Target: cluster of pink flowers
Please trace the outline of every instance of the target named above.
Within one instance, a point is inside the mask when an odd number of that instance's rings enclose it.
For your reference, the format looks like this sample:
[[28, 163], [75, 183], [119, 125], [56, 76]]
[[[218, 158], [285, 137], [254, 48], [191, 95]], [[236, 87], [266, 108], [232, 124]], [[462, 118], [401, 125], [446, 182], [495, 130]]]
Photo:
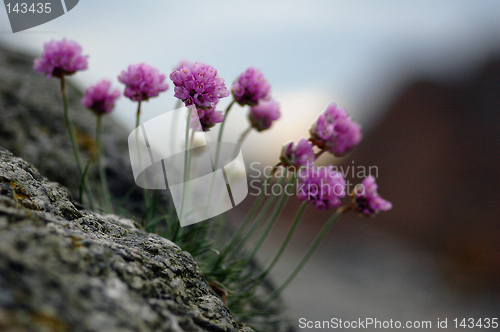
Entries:
[[223, 79], [219, 77], [217, 70], [211, 66], [201, 63], [195, 63], [182, 67], [181, 69], [173, 71], [170, 75], [170, 78], [173, 82], [175, 86], [175, 92], [174, 96], [184, 102], [186, 107], [191, 108], [199, 108], [205, 110], [215, 107], [220, 98], [227, 97], [230, 93], [226, 87]]
[[246, 105], [253, 106], [257, 105], [262, 100], [269, 100], [270, 86], [262, 74], [258, 69], [251, 67], [241, 74], [232, 85], [232, 93], [235, 101], [239, 103], [242, 106]]
[[128, 67], [127, 71], [122, 71], [118, 78], [118, 80], [126, 86], [124, 95], [134, 101], [147, 101], [149, 98], [157, 96], [159, 93], [168, 89], [168, 85], [164, 81], [166, 77], [164, 74], [160, 74], [158, 70], [146, 64], [142, 63], [141, 64], [131, 65]]
[[339, 207], [341, 203], [341, 198], [345, 197], [345, 181], [342, 175], [334, 170], [332, 165], [318, 167], [313, 165], [309, 167], [301, 169], [298, 174], [300, 181], [298, 188], [298, 199], [302, 201], [307, 201], [315, 206], [319, 210]]
[[302, 137], [296, 145], [292, 142], [287, 143], [283, 146], [282, 151], [280, 157], [281, 164], [286, 167], [290, 166], [294, 167], [298, 169], [304, 166], [306, 167], [314, 164], [315, 159], [312, 144], [306, 139]]
[[261, 101], [258, 105], [251, 107], [249, 115], [249, 119], [252, 127], [258, 131], [262, 131], [270, 128], [273, 122], [274, 121], [280, 118], [281, 114], [280, 111], [280, 107], [278, 103], [274, 101]]
[[107, 80], [103, 80], [95, 85], [89, 87], [81, 100], [82, 104], [93, 111], [97, 114], [103, 114], [110, 113], [114, 107], [115, 100], [120, 96], [120, 91], [116, 90], [110, 91], [111, 82]]
[[[317, 167], [313, 164], [316, 158], [313, 148], [315, 146], [322, 152], [327, 151], [338, 157], [348, 154], [362, 139], [361, 127], [351, 119], [346, 110], [331, 103], [312, 125], [309, 139], [302, 138], [297, 144], [290, 142], [283, 146], [280, 157], [281, 165], [285, 167], [295, 167], [299, 173], [298, 200], [311, 202], [318, 209], [327, 209], [340, 206], [340, 199], [345, 196], [345, 181], [341, 174], [333, 170], [332, 166], [326, 167]], [[207, 131], [216, 124], [224, 121], [225, 115], [220, 111], [215, 110], [218, 101], [230, 94], [223, 80], [211, 65], [184, 61], [169, 75], [175, 86], [175, 96], [184, 102], [186, 107], [194, 108], [191, 120], [191, 126], [194, 130]], [[234, 82], [231, 89], [234, 100], [242, 106], [247, 105], [251, 106], [248, 116], [252, 127], [258, 131], [269, 129], [274, 121], [281, 117], [279, 104], [270, 100], [270, 86], [260, 71], [252, 67], [241, 74]], [[42, 57], [34, 60], [34, 69], [50, 78], [71, 75], [78, 71], [87, 69], [87, 55], [82, 55], [82, 48], [76, 42], [64, 40], [45, 43]], [[129, 66], [117, 79], [125, 85], [124, 95], [135, 101], [145, 101], [168, 89], [168, 85], [164, 81], [166, 77], [156, 69], [144, 63]], [[352, 193], [353, 208], [363, 215], [372, 216], [381, 211], [386, 211], [392, 208], [392, 204], [379, 196], [374, 176], [369, 176], [358, 185]], [[81, 101], [83, 105], [100, 115], [111, 112], [120, 93], [117, 89], [111, 91], [111, 82], [106, 79], [87, 89]]]
[[[315, 159], [323, 152], [327, 151], [338, 157], [343, 156], [350, 152], [362, 139], [361, 127], [351, 119], [344, 109], [331, 103], [312, 125], [309, 139], [302, 138], [295, 146], [293, 142], [286, 143], [282, 149], [280, 157], [280, 164], [285, 167], [295, 167], [299, 173], [299, 199], [314, 204], [317, 209], [328, 209], [340, 206], [340, 198], [345, 197], [345, 181], [341, 174], [331, 168], [318, 167], [314, 166]], [[365, 215], [373, 215], [381, 211], [386, 211], [392, 208], [391, 203], [381, 198], [376, 192], [375, 178], [371, 176], [363, 180], [360, 186], [367, 189], [361, 193], [353, 192], [353, 208]], [[320, 153], [314, 154], [313, 145], [320, 149]], [[304, 175], [303, 170], [307, 170]]]
[[362, 139], [362, 135], [360, 126], [352, 120], [344, 109], [334, 104], [330, 104], [324, 113], [319, 116], [317, 120], [312, 126], [310, 130], [311, 137], [311, 141], [322, 150], [324, 149], [329, 151], [336, 156], [343, 156], [350, 152], [355, 146], [359, 144]]
[[374, 216], [381, 211], [387, 211], [392, 208], [392, 204], [378, 195], [377, 190], [378, 187], [373, 176], [370, 175], [354, 188], [352, 195], [352, 199], [355, 210], [362, 214], [366, 216]]
[[73, 41], [68, 41], [64, 39], [60, 41], [52, 41], [44, 44], [44, 50], [41, 57], [34, 60], [34, 69], [40, 73], [45, 75], [49, 78], [53, 77], [61, 77], [64, 75], [71, 75], [78, 71], [85, 70], [88, 66], [87, 61], [88, 55], [82, 55], [82, 49], [80, 45]]
[[224, 121], [224, 116], [221, 111], [215, 111], [215, 107], [210, 109], [205, 110], [198, 108], [195, 110], [193, 110], [193, 114], [191, 120], [191, 127], [193, 130], [206, 132], [216, 124]]

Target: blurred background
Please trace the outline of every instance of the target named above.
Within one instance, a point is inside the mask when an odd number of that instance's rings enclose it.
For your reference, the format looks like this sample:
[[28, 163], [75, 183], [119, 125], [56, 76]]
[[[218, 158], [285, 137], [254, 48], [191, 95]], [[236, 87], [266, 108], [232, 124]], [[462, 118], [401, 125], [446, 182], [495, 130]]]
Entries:
[[[361, 219], [354, 215], [344, 216], [284, 295], [291, 319], [327, 320], [333, 317], [352, 319], [369, 317], [399, 320], [426, 320], [493, 317], [500, 312], [500, 204], [500, 22], [500, 1], [254, 1], [236, 2], [108, 0], [104, 2], [82, 1], [71, 11], [56, 20], [12, 35], [5, 10], [0, 10], [0, 43], [6, 47], [39, 57], [45, 42], [66, 37], [80, 43], [89, 57], [89, 70], [74, 76], [72, 81], [83, 89], [103, 78], [111, 79], [120, 88], [116, 76], [130, 64], [146, 62], [168, 75], [180, 60], [205, 62], [215, 67], [228, 86], [242, 72], [250, 66], [259, 68], [272, 86], [272, 95], [282, 106], [282, 118], [267, 132], [251, 133], [243, 149], [247, 164], [274, 165], [284, 142], [307, 136], [310, 125], [329, 103], [334, 102], [345, 107], [364, 130], [364, 140], [354, 152], [340, 161], [324, 156], [319, 161], [350, 167], [377, 166], [380, 195], [393, 202], [394, 209], [373, 219]], [[278, 285], [286, 278], [331, 212], [316, 212], [311, 208], [273, 276]], [[292, 200], [259, 257], [265, 262], [277, 248], [298, 205]], [[142, 121], [146, 121], [171, 109], [175, 103], [171, 80], [168, 91], [144, 105]], [[234, 142], [248, 125], [246, 109], [235, 107], [228, 118], [226, 140]], [[135, 119], [135, 103], [121, 97], [113, 116], [132, 130]], [[230, 212], [236, 221], [246, 212], [253, 198], [249, 195], [244, 204]], [[219, 104], [222, 110], [230, 101], [223, 100]], [[353, 184], [362, 181], [351, 176]]]

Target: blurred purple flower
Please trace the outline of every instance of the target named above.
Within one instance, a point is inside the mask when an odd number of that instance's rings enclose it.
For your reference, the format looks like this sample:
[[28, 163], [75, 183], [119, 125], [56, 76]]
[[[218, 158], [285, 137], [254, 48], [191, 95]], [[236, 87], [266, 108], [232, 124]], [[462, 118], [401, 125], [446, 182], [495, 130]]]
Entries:
[[324, 113], [319, 116], [317, 120], [312, 126], [310, 130], [311, 138], [312, 143], [320, 148], [320, 149], [329, 151], [338, 157], [345, 155], [351, 151], [355, 146], [359, 144], [362, 138], [361, 127], [351, 119], [346, 111], [342, 108], [334, 104], [330, 104]]
[[315, 158], [312, 144], [306, 139], [302, 137], [296, 145], [292, 142], [287, 143], [283, 146], [280, 158], [282, 165], [286, 167], [291, 166], [298, 168], [305, 166], [309, 166], [314, 164]]
[[258, 105], [251, 107], [249, 115], [249, 119], [253, 128], [254, 128], [258, 131], [262, 131], [271, 128], [272, 122], [280, 118], [280, 107], [278, 103], [274, 101], [262, 101]]
[[215, 107], [220, 98], [226, 97], [230, 94], [226, 87], [223, 79], [219, 77], [216, 69], [209, 65], [201, 63], [195, 63], [183, 67], [179, 70], [175, 70], [170, 74], [170, 78], [173, 82], [175, 86], [175, 92], [174, 96], [178, 98], [184, 102], [186, 107], [191, 108], [198, 108], [204, 110], [208, 110]]
[[373, 176], [370, 175], [354, 188], [352, 195], [353, 205], [355, 210], [361, 213], [366, 216], [374, 216], [381, 211], [387, 211], [392, 208], [392, 204], [388, 201], [385, 200], [378, 195], [377, 190], [378, 187]]
[[157, 69], [143, 63], [140, 64], [130, 65], [126, 71], [122, 71], [118, 78], [118, 80], [126, 86], [124, 95], [134, 101], [147, 101], [149, 98], [157, 96], [159, 93], [168, 89], [168, 85], [164, 83], [165, 75], [160, 73]]
[[179, 62], [177, 66], [173, 68], [174, 71], [179, 70], [181, 70], [183, 67], [188, 66], [192, 63], [191, 62], [185, 59], [184, 59], [180, 61]]
[[49, 79], [53, 76], [61, 78], [64, 75], [71, 75], [80, 70], [86, 70], [88, 66], [87, 61], [88, 55], [83, 56], [81, 55], [82, 49], [80, 45], [73, 41], [67, 41], [65, 38], [60, 41], [55, 41], [53, 40], [44, 44], [44, 50], [41, 57], [34, 60], [34, 64], [33, 68], [42, 74], [45, 74]]
[[258, 104], [260, 100], [268, 100], [269, 98], [270, 86], [262, 74], [258, 69], [251, 67], [241, 74], [232, 85], [232, 93], [236, 102], [243, 106], [245, 105], [254, 106]]
[[214, 106], [213, 108], [206, 110], [200, 109], [198, 108], [192, 111], [193, 113], [191, 120], [190, 126], [193, 130], [206, 132], [207, 131], [216, 124], [224, 121], [224, 116], [222, 111], [216, 111]]
[[111, 82], [107, 80], [102, 80], [102, 81], [90, 87], [86, 90], [85, 94], [81, 100], [82, 104], [93, 111], [97, 114], [103, 114], [110, 113], [114, 107], [115, 100], [120, 96], [120, 91], [116, 90], [110, 91]]
[[341, 203], [341, 198], [345, 197], [345, 181], [341, 173], [333, 170], [333, 166], [313, 166], [300, 169], [297, 173], [300, 182], [298, 186], [298, 199], [302, 201], [307, 201], [312, 204], [314, 204], [317, 210], [327, 209], [339, 207]]

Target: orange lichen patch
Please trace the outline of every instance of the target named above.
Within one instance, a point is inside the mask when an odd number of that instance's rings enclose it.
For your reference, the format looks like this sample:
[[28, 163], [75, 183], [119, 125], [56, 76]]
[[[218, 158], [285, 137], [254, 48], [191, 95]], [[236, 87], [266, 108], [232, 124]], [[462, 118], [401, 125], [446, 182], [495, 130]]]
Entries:
[[23, 188], [18, 187], [16, 183], [11, 182], [11, 186], [14, 190], [14, 198], [16, 201], [16, 202], [20, 199], [31, 199]]
[[48, 330], [48, 331], [61, 332], [68, 331], [68, 328], [66, 324], [57, 318], [45, 314], [39, 313], [35, 313], [32, 317], [33, 322], [37, 325]]
[[95, 162], [97, 159], [97, 146], [94, 137], [83, 131], [78, 130], [77, 126], [76, 128], [75, 126], [75, 134], [78, 145], [80, 149], [88, 153], [89, 157], [90, 157], [91, 161]]
[[72, 236], [70, 238], [74, 246], [74, 248], [78, 248], [82, 246], [81, 239], [80, 237]]

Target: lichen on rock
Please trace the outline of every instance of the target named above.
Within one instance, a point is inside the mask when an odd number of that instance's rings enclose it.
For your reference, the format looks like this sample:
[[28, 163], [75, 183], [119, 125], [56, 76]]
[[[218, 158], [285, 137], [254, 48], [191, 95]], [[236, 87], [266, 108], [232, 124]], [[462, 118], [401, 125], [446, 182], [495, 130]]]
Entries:
[[103, 215], [76, 208], [67, 189], [44, 178], [32, 165], [0, 147], [0, 330], [14, 331], [252, 331], [239, 326], [222, 300], [213, 294], [193, 258], [174, 243], [155, 234], [150, 234], [136, 228], [133, 221], [113, 215]]

